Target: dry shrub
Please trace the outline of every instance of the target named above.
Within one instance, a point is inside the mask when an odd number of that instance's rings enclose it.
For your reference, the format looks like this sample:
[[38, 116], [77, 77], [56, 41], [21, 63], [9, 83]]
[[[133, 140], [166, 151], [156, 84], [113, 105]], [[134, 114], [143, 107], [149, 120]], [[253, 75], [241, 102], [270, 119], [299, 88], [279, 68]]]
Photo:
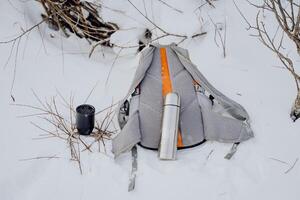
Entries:
[[[58, 139], [65, 142], [69, 150], [70, 156], [70, 161], [75, 161], [78, 165], [80, 171], [82, 174], [81, 156], [81, 152], [86, 151], [92, 152], [95, 151], [107, 153], [106, 152], [105, 140], [110, 140], [112, 135], [116, 133], [116, 130], [110, 130], [113, 124], [114, 112], [113, 105], [96, 113], [96, 116], [106, 111], [102, 120], [96, 120], [94, 129], [92, 133], [87, 136], [83, 136], [79, 134], [76, 128], [75, 120], [76, 116], [76, 112], [73, 104], [74, 98], [71, 96], [68, 102], [59, 92], [58, 97], [52, 97], [50, 101], [46, 102], [42, 102], [40, 98], [33, 91], [33, 93], [39, 104], [38, 106], [27, 105], [23, 104], [13, 104], [17, 106], [25, 107], [30, 109], [35, 112], [29, 115], [19, 116], [22, 117], [37, 117], [41, 119], [38, 123], [30, 122], [44, 133], [39, 135], [38, 140], [43, 139], [57, 138]], [[38, 158], [44, 158], [43, 156]]]
[[[295, 1], [291, 0], [287, 1], [277, 0], [263, 0], [261, 5], [254, 4], [249, 1], [248, 2], [259, 10], [256, 16], [256, 22], [253, 26], [247, 19], [237, 5], [235, 1], [233, 1], [237, 9], [245, 21], [249, 25], [248, 30], [252, 29], [256, 31], [258, 35], [253, 35], [259, 38], [263, 45], [274, 53], [279, 59], [283, 65], [290, 73], [295, 82], [297, 93], [296, 97], [291, 109], [290, 116], [294, 122], [300, 118], [300, 75], [295, 66], [296, 61], [297, 57], [291, 57], [284, 46], [284, 43], [288, 40], [295, 45], [295, 49], [291, 49], [296, 51], [298, 56], [300, 55], [300, 6], [299, 1]], [[269, 29], [270, 26], [278, 26], [274, 35]], [[271, 19], [275, 21], [270, 23], [265, 17], [268, 12], [270, 15]]]
[[110, 37], [113, 33], [119, 29], [115, 23], [105, 22], [100, 16], [98, 11], [101, 7], [101, 5], [97, 5], [86, 1], [76, 0], [37, 0], [43, 7], [45, 11], [45, 14], [42, 14], [43, 19], [47, 22], [50, 28], [54, 30], [60, 30], [68, 37], [70, 32], [74, 34], [80, 38], [85, 38], [89, 41], [100, 42], [104, 46], [113, 46], [110, 42]]

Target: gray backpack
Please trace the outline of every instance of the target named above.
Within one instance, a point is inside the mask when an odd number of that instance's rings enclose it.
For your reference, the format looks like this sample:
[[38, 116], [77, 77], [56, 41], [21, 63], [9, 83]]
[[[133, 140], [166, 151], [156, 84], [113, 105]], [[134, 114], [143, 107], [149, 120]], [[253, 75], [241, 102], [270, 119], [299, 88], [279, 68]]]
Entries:
[[150, 149], [158, 149], [161, 136], [161, 123], [164, 97], [163, 92], [165, 86], [162, 74], [167, 70], [168, 75], [171, 86], [171, 90], [179, 94], [181, 101], [179, 123], [180, 144], [177, 148], [186, 148], [195, 146], [209, 140], [237, 144], [254, 136], [249, 124], [249, 117], [246, 111], [241, 105], [230, 99], [214, 88], [200, 72], [195, 65], [191, 63], [187, 50], [181, 48], [173, 44], [166, 46], [157, 45], [146, 48], [142, 51], [140, 61], [134, 77], [133, 82], [127, 94], [118, 107], [118, 119], [121, 131], [112, 141], [112, 150], [116, 157], [123, 152], [129, 150], [137, 144]]

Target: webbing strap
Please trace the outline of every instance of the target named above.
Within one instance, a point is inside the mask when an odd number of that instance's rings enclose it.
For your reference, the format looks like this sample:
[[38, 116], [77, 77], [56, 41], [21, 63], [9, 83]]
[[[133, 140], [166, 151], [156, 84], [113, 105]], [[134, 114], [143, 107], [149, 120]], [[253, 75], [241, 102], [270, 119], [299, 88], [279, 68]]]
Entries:
[[[172, 92], [172, 86], [169, 69], [168, 63], [167, 56], [166, 48], [160, 48], [161, 67], [161, 71], [162, 87], [162, 94], [164, 98], [168, 93]], [[177, 147], [183, 147], [182, 136], [180, 130], [178, 130], [178, 136]]]
[[228, 160], [230, 160], [235, 153], [236, 153], [238, 145], [241, 143], [238, 142], [236, 143], [234, 143], [231, 148], [229, 152], [226, 154], [224, 158]]
[[135, 182], [137, 169], [137, 149], [136, 145], [131, 149], [132, 161], [132, 169], [129, 181], [128, 190], [129, 193], [131, 191], [134, 190], [135, 186]]

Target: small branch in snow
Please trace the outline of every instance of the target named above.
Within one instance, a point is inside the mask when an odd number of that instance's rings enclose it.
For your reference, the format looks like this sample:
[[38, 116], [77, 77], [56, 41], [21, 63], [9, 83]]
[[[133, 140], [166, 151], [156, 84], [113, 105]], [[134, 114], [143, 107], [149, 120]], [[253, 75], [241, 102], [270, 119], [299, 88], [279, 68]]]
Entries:
[[15, 41], [22, 38], [22, 37], [31, 31], [36, 28], [40, 25], [46, 21], [44, 20], [43, 20], [38, 23], [34, 25], [28, 29], [24, 31], [22, 32], [24, 33], [22, 33], [16, 37], [12, 39], [5, 41], [0, 41], [0, 44], [7, 44]]
[[123, 49], [124, 48], [120, 48], [120, 49], [116, 55], [116, 57], [115, 57], [109, 70], [109, 72], [107, 76], [107, 78], [105, 84], [106, 85], [107, 85], [111, 74], [114, 66], [121, 53]]
[[111, 39], [109, 38], [99, 41], [93, 45], [92, 44], [92, 48], [89, 54], [89, 59], [91, 57], [94, 52], [97, 46], [98, 47], [100, 45], [101, 45], [109, 41]]
[[286, 171], [285, 170], [285, 174], [289, 173], [295, 166], [299, 159], [300, 158], [297, 158], [291, 167]]
[[[57, 138], [65, 142], [70, 152], [70, 160], [75, 161], [78, 165], [81, 175], [82, 173], [81, 158], [81, 152], [87, 150], [92, 152], [93, 144], [98, 144], [98, 150], [100, 153], [100, 142], [103, 146], [106, 153], [106, 149], [104, 140], [110, 140], [112, 134], [114, 134], [117, 130], [109, 130], [110, 125], [113, 123], [114, 113], [113, 105], [109, 107], [108, 111], [104, 117], [104, 119], [100, 121], [96, 121], [94, 129], [92, 133], [87, 137], [92, 139], [92, 141], [89, 140], [85, 141], [85, 137], [81, 136], [78, 132], [76, 128], [75, 120], [76, 116], [76, 112], [74, 108], [74, 100], [73, 96], [70, 97], [69, 102], [58, 92], [59, 99], [65, 103], [65, 105], [63, 105], [67, 110], [62, 111], [58, 106], [58, 100], [56, 97], [52, 97], [50, 102], [42, 102], [35, 92], [33, 90], [33, 93], [40, 105], [36, 106], [17, 104], [12, 104], [14, 105], [29, 108], [39, 112], [39, 113], [27, 116], [36, 116], [40, 119], [47, 123], [49, 128], [44, 128], [38, 124], [32, 122], [30, 123], [40, 130], [46, 134], [40, 135], [40, 138], [34, 138], [36, 139], [40, 139]], [[48, 158], [50, 157], [38, 157], [30, 159], [39, 159]]]
[[[221, 47], [220, 46], [217, 41], [217, 37], [218, 35], [219, 40], [220, 41], [223, 54], [224, 59], [226, 56], [226, 41], [227, 31], [227, 27], [226, 20], [224, 24], [218, 23], [217, 25], [210, 16], [209, 14], [208, 16], [210, 20], [214, 26], [215, 30], [214, 37], [215, 45], [216, 43], [217, 47]], [[219, 27], [218, 24], [223, 26], [224, 27]], [[222, 31], [223, 33], [223, 34], [221, 33]]]
[[299, 159], [300, 158], [296, 158], [296, 159], [292, 165], [291, 164], [279, 159], [271, 157], [268, 158], [270, 159], [283, 164], [286, 165], [290, 166], [289, 167], [284, 173], [286, 174], [290, 172], [295, 166]]
[[290, 165], [288, 163], [279, 159], [271, 157], [269, 157], [269, 159], [279, 162], [283, 164]]
[[197, 33], [191, 36], [191, 38], [194, 38], [202, 36], [207, 34], [207, 32], [200, 32], [202, 33]]
[[[295, 46], [295, 50], [300, 56], [300, 5], [295, 3], [294, 1], [286, 1], [284, 5], [282, 4], [283, 2], [279, 0], [263, 0], [262, 5], [256, 5], [247, 0], [248, 3], [258, 9], [254, 25], [250, 24], [250, 23], [239, 8], [234, 0], [233, 2], [239, 13], [246, 22], [248, 26], [248, 30], [250, 29], [256, 31], [258, 35], [253, 35], [260, 40], [263, 45], [274, 53], [282, 63], [286, 70], [288, 70], [292, 76], [295, 82], [297, 93], [295, 100], [292, 106], [290, 114], [290, 118], [295, 122], [300, 116], [300, 75], [296, 70], [294, 64], [295, 60], [293, 60], [284, 50], [286, 49], [282, 46], [287, 37], [289, 42], [293, 42]], [[268, 26], [274, 26], [274, 24], [269, 24], [270, 20], [265, 20], [265, 15], [267, 11], [270, 14], [276, 22], [275, 26], [277, 27], [274, 35], [271, 35]], [[283, 34], [277, 34], [281, 32]]]
[[172, 33], [170, 33], [165, 30], [156, 24], [151, 20], [144, 14], [129, 0], [127, 0], [142, 16], [156, 28], [162, 32], [163, 34], [163, 35], [158, 37], [155, 39], [153, 40], [157, 40], [167, 36], [171, 36], [179, 38], [183, 39], [179, 42], [181, 42], [189, 37], [185, 36], [187, 35], [183, 35]]
[[6, 69], [6, 68], [9, 63], [9, 61], [10, 61], [13, 54], [13, 52], [16, 42], [16, 40], [12, 42], [12, 45], [10, 49], [10, 53], [8, 57], [4, 66], [3, 65], [3, 70]]
[[[42, 18], [45, 19], [50, 28], [57, 31], [61, 30], [67, 38], [71, 32], [80, 38], [85, 38], [90, 44], [92, 40], [96, 42], [109, 38], [113, 33], [120, 28], [114, 23], [109, 22], [105, 22], [99, 14], [98, 9], [101, 8], [101, 5], [97, 5], [88, 1], [80, 0], [73, 1], [49, 0], [37, 0], [42, 6], [44, 8], [45, 14], [42, 14]], [[111, 47], [110, 41], [101, 44], [105, 46]]]
[[3, 68], [6, 68], [13, 54], [15, 48], [15, 54], [14, 65], [13, 74], [11, 86], [10, 92], [10, 96], [13, 102], [15, 102], [15, 98], [13, 94], [13, 91], [15, 83], [17, 71], [17, 64], [19, 53], [19, 49], [22, 38], [36, 28], [40, 27], [38, 26], [45, 22], [45, 20], [43, 20], [38, 23], [29, 28], [30, 29], [25, 30], [22, 28], [21, 27], [22, 33], [15, 37], [9, 40], [4, 41], [0, 41], [0, 44], [7, 44], [12, 43], [12, 45], [9, 56]]
[[206, 158], [206, 162], [208, 160], [214, 151], [213, 148], [209, 153]]
[[215, 8], [214, 4], [211, 2], [214, 0], [205, 0], [211, 7]]
[[200, 10], [203, 6], [208, 5], [213, 8], [215, 8], [215, 5], [213, 3], [214, 0], [205, 0], [205, 2], [203, 3], [195, 9], [195, 12], [198, 8]]
[[162, 0], [156, 0], [168, 7], [177, 12], [182, 14], [183, 12], [183, 11], [178, 9], [174, 7]]
[[234, 4], [235, 8], [236, 8], [240, 15], [244, 20], [247, 24], [248, 26], [249, 27], [245, 29], [249, 30], [252, 26], [245, 16], [237, 5], [235, 1], [236, 0], [232, 0]]
[[46, 159], [50, 160], [51, 159], [57, 159], [61, 157], [58, 157], [55, 155], [52, 156], [39, 156], [31, 158], [21, 159], [18, 161], [29, 161], [33, 160]]

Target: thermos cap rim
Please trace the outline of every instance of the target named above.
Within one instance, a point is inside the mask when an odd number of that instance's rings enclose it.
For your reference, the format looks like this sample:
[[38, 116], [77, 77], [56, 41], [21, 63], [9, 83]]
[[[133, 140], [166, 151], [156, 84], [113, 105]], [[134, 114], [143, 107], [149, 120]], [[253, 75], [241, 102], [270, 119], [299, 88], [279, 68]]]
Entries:
[[180, 97], [177, 93], [173, 92], [169, 93], [168, 93], [165, 98], [164, 105], [168, 105], [175, 106], [173, 105], [177, 106], [180, 106]]

